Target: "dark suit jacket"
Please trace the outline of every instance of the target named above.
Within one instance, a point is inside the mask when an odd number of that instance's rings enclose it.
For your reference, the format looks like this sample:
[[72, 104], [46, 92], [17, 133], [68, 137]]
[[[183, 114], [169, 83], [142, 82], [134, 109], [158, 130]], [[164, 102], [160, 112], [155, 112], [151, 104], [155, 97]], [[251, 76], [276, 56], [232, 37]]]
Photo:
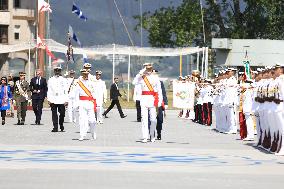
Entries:
[[164, 85], [165, 84], [161, 81], [160, 80], [162, 92], [164, 104], [167, 105], [168, 105], [168, 101], [165, 88]]
[[117, 88], [115, 83], [114, 82], [111, 86], [110, 91], [110, 99], [113, 100], [118, 100], [119, 95], [121, 97], [122, 96]]
[[[162, 106], [160, 107], [158, 107], [157, 118], [157, 122], [159, 123], [163, 123], [163, 119], [164, 115], [163, 112], [164, 110]], [[168, 101], [165, 88], [163, 83], [164, 82], [160, 81], [161, 82], [161, 86], [163, 98], [164, 105], [168, 105]]]
[[[41, 77], [40, 84], [41, 85], [36, 84], [37, 78], [38, 77], [35, 77], [31, 79], [30, 86], [30, 90], [32, 93], [31, 99], [44, 99], [47, 95], [48, 86], [47, 88], [47, 82], [45, 78]], [[40, 92], [38, 93], [34, 93], [33, 91], [35, 90], [40, 90]]]

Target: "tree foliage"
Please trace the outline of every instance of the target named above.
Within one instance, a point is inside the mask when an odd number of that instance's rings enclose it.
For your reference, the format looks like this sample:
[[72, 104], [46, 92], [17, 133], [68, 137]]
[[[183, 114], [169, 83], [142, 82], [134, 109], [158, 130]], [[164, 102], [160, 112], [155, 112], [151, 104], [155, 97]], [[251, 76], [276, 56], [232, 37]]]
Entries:
[[[203, 0], [203, 7], [206, 41], [206, 45], [210, 44], [212, 37], [250, 39], [284, 39], [284, 2], [277, 0]], [[161, 8], [152, 13], [147, 11], [143, 15], [143, 28], [149, 32], [149, 41], [152, 46], [159, 47], [178, 47], [196, 45], [203, 45], [203, 34], [200, 5], [198, 0], [184, 0], [179, 7], [172, 7]], [[134, 17], [140, 21], [140, 16]], [[136, 27], [137, 31], [140, 26], [139, 24]]]

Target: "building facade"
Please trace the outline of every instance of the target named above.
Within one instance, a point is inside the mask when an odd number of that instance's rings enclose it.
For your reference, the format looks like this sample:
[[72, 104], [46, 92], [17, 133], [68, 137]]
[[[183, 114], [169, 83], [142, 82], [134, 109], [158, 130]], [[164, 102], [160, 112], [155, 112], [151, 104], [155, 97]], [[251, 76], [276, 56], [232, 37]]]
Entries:
[[[0, 44], [10, 45], [17, 44], [28, 43], [35, 39], [36, 17], [36, 0], [0, 0]], [[0, 54], [0, 76], [7, 76], [8, 74], [17, 75], [18, 71], [27, 71], [28, 67], [29, 53], [27, 52], [14, 52], [6, 54]], [[34, 62], [33, 56], [34, 52], [32, 50], [31, 57], [31, 61]]]
[[278, 40], [256, 39], [238, 39], [216, 38], [212, 38], [212, 48], [216, 50], [216, 65], [223, 66], [229, 66], [243, 67], [243, 61], [249, 60], [251, 66], [257, 66], [255, 67], [264, 66], [272, 66], [278, 63], [283, 63], [284, 57], [284, 40]]

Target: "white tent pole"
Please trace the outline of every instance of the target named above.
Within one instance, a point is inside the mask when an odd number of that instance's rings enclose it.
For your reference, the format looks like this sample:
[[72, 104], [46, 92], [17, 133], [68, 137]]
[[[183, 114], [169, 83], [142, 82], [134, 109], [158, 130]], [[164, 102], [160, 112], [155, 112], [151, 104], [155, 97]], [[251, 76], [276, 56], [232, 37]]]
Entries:
[[29, 45], [28, 58], [28, 81], [32, 80], [31, 79], [31, 41], [29, 41]]
[[127, 98], [128, 103], [129, 101], [130, 87], [130, 65], [131, 57], [129, 53], [128, 60], [128, 85]]
[[51, 77], [51, 66], [52, 68], [51, 63], [51, 57], [49, 55], [49, 63], [48, 67], [49, 71], [48, 69], [49, 77]]
[[200, 71], [199, 70], [199, 61], [200, 57], [199, 59], [200, 53], [199, 49], [200, 50], [198, 45], [197, 49], [198, 47], [197, 58], [197, 66], [196, 70]]
[[204, 77], [204, 67], [205, 53], [205, 49], [206, 48], [202, 47], [202, 56], [201, 69], [201, 76]]
[[114, 77], [115, 71], [115, 44], [113, 44], [113, 75], [112, 79], [114, 83], [114, 79], [115, 75]]
[[208, 55], [208, 51], [209, 51], [208, 47], [206, 47], [206, 53], [205, 58], [206, 56], [205, 61], [205, 75], [206, 73], [205, 77], [208, 78], [208, 57], [209, 59]]

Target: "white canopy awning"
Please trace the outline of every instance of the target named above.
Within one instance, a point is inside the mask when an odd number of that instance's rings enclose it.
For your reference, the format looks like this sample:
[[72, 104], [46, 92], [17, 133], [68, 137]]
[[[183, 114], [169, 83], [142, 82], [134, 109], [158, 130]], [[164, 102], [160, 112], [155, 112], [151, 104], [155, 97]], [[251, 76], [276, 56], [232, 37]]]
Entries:
[[[115, 54], [122, 55], [143, 56], [176, 56], [194, 54], [202, 51], [202, 48], [196, 47], [173, 48], [162, 48], [140, 47], [124, 46], [120, 45], [112, 44], [113, 45], [96, 46], [83, 48], [73, 47], [73, 54], [86, 54], [90, 56], [99, 55], [106, 55]], [[30, 43], [25, 43], [9, 45], [0, 45], [0, 54], [5, 53], [24, 51], [31, 49], [36, 48], [36, 42]], [[50, 39], [45, 40], [48, 47], [52, 52], [64, 53], [65, 54], [67, 50], [67, 46]]]

